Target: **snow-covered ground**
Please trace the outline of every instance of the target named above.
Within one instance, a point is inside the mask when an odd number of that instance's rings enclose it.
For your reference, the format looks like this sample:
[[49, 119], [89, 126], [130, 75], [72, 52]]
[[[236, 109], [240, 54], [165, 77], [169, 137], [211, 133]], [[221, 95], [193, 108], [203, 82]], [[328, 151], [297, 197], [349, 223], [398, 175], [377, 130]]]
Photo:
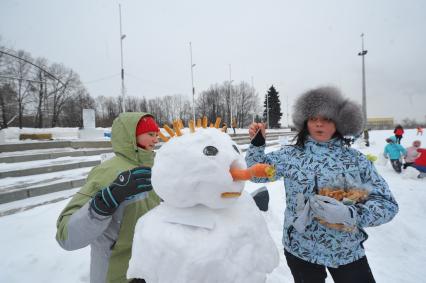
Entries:
[[[64, 251], [57, 244], [54, 238], [56, 230], [56, 219], [62, 209], [68, 201], [60, 199], [69, 197], [76, 190], [71, 190], [0, 205], [0, 211], [17, 208], [24, 208], [22, 212], [0, 217], [0, 249], [2, 257], [0, 264], [0, 282], [89, 282], [89, 262], [90, 252], [89, 248], [71, 252]], [[385, 145], [385, 138], [392, 135], [392, 131], [371, 131], [370, 136], [371, 147], [366, 148], [361, 143], [357, 143], [353, 146], [365, 153], [369, 153], [379, 156], [375, 166], [388, 183], [400, 206], [400, 212], [390, 223], [377, 227], [367, 228], [370, 237], [365, 243], [367, 256], [377, 282], [395, 283], [404, 282], [425, 282], [426, 274], [426, 216], [426, 179], [417, 179], [417, 173], [416, 169], [409, 168], [399, 175], [393, 171], [389, 163], [380, 158], [382, 152]], [[279, 250], [283, 250], [281, 242], [284, 205], [284, 191], [283, 184], [281, 180], [266, 184], [270, 194], [270, 209], [264, 215], [273, 238]], [[289, 282], [293, 280], [282, 253], [281, 254], [281, 263], [268, 278], [267, 283]], [[407, 130], [401, 144], [406, 147], [410, 146], [413, 140], [418, 139], [422, 141], [422, 146], [426, 148], [426, 135], [416, 137], [416, 130]], [[252, 191], [262, 185], [248, 182], [246, 186], [246, 191]], [[278, 146], [268, 148], [274, 151]], [[330, 275], [326, 282], [332, 282]], [[58, 175], [64, 173], [49, 173]]]

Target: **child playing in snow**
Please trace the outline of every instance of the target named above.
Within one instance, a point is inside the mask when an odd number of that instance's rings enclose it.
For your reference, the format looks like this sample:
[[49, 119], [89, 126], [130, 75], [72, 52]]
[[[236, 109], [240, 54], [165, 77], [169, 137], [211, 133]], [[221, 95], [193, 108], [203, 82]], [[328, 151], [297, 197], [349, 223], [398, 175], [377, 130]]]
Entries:
[[418, 125], [416, 135], [421, 135], [422, 137], [423, 133], [423, 129], [420, 125], [419, 127]]
[[418, 171], [419, 169], [420, 173], [418, 176], [418, 178], [425, 178], [426, 176], [426, 149], [424, 148], [418, 148], [417, 150], [420, 154], [418, 158], [414, 161], [414, 166]]
[[406, 155], [406, 151], [404, 147], [403, 147], [398, 143], [397, 142], [397, 138], [394, 136], [392, 136], [388, 138], [387, 137], [386, 142], [389, 143], [385, 146], [384, 153], [384, 157], [388, 159], [389, 158], [391, 162], [393, 168], [397, 173], [401, 173], [401, 169], [402, 165], [401, 160], [401, 156], [405, 156]]
[[405, 162], [403, 166], [403, 169], [405, 169], [409, 166], [413, 166], [414, 162], [420, 154], [417, 150], [418, 150], [421, 145], [421, 141], [417, 140], [413, 142], [412, 146], [407, 148], [406, 151]]
[[394, 130], [394, 132], [396, 139], [396, 143], [400, 144], [401, 142], [402, 137], [404, 133], [403, 127], [401, 125], [397, 125]]
[[[135, 225], [140, 217], [160, 203], [160, 199], [152, 189], [151, 180], [151, 169], [154, 158], [154, 147], [158, 141], [159, 128], [151, 115], [144, 113], [123, 113], [113, 121], [111, 141], [115, 157], [93, 168], [89, 174], [86, 183], [67, 205], [58, 217], [56, 239], [61, 247], [67, 250], [75, 250], [91, 245], [90, 283], [116, 282], [127, 282], [126, 274], [130, 257]], [[138, 279], [131, 282], [145, 282], [144, 280]]]
[[[367, 157], [355, 149], [343, 146], [343, 137], [350, 135], [356, 136], [362, 132], [364, 124], [361, 108], [356, 104], [344, 98], [336, 88], [324, 87], [308, 91], [297, 99], [293, 113], [293, 121], [298, 131], [295, 145], [283, 147], [279, 150], [265, 154], [265, 126], [261, 123], [252, 123], [249, 129], [249, 136], [253, 139], [246, 155], [247, 166], [257, 163], [266, 163], [275, 165], [277, 178], [283, 177], [286, 194], [286, 203], [283, 232], [284, 253], [295, 282], [324, 283], [327, 276], [326, 267], [335, 282], [353, 283], [358, 282], [375, 282], [365, 254], [363, 243], [367, 238], [364, 228], [383, 224], [391, 220], [398, 211], [398, 206], [386, 182], [378, 173]], [[371, 189], [370, 196], [363, 204], [348, 205], [327, 196], [318, 195], [317, 190], [328, 185], [330, 180], [341, 177], [359, 179], [362, 185]], [[350, 232], [333, 229], [320, 223], [318, 217], [329, 223], [340, 223], [357, 228]], [[266, 179], [256, 179], [255, 182], [266, 182]]]

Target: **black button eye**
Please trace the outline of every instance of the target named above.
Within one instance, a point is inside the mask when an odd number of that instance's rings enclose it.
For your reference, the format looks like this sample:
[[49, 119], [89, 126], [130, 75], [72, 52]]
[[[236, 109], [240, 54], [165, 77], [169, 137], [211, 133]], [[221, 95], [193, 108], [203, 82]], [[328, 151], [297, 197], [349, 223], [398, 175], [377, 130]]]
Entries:
[[207, 156], [214, 156], [218, 154], [218, 149], [216, 147], [212, 146], [206, 146], [203, 151], [203, 153]]
[[238, 154], [240, 154], [240, 152], [237, 146], [235, 145], [233, 145], [233, 147]]

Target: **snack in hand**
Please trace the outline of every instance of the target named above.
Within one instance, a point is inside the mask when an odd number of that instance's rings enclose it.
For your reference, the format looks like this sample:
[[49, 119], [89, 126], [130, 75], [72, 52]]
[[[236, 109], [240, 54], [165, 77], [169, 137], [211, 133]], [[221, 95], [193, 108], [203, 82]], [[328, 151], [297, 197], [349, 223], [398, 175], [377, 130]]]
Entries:
[[[337, 188], [329, 188], [325, 187], [320, 189], [318, 193], [320, 195], [327, 196], [335, 199], [349, 205], [363, 202], [367, 199], [368, 195], [368, 191], [364, 189], [356, 188], [343, 189]], [[350, 227], [343, 224], [338, 224], [329, 223], [321, 219], [317, 218], [319, 223], [330, 228], [342, 231], [351, 232], [356, 229], [354, 227]]]
[[326, 188], [328, 187], [324, 188], [319, 189], [319, 195], [321, 195], [331, 197], [339, 201], [343, 201], [346, 204], [353, 204], [365, 201], [366, 200], [368, 196], [368, 192], [366, 190], [357, 188], [342, 189], [330, 188]]

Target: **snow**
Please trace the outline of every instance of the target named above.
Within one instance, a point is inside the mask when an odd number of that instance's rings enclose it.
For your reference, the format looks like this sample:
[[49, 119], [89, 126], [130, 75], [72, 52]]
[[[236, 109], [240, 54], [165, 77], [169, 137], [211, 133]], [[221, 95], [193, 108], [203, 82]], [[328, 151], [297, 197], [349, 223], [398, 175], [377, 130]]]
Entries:
[[[4, 136], [6, 142], [15, 142], [19, 141], [19, 136], [21, 134], [52, 134], [52, 139], [59, 140], [74, 140], [79, 138], [79, 133], [78, 135], [79, 129], [77, 128], [62, 128], [58, 127], [52, 128], [43, 128], [39, 129], [33, 128], [23, 128], [21, 129], [17, 127], [9, 127], [1, 131]], [[33, 142], [30, 140], [20, 141], [21, 142]]]
[[[68, 201], [63, 200], [10, 215], [0, 217], [0, 250], [3, 257], [0, 263], [0, 282], [62, 282], [66, 283], [89, 282], [89, 268], [90, 248], [69, 252], [61, 249], [54, 239], [56, 231], [55, 225], [57, 217]], [[375, 164], [380, 174], [384, 177], [398, 202], [400, 210], [396, 217], [389, 223], [376, 227], [366, 228], [370, 238], [365, 242], [366, 254], [377, 282], [395, 283], [406, 282], [424, 282], [426, 277], [426, 271], [424, 267], [426, 260], [426, 189], [426, 179], [416, 179], [417, 172], [410, 168], [399, 174], [395, 173], [388, 162], [384, 163], [380, 157]], [[270, 195], [269, 211], [263, 213], [271, 235], [280, 253], [280, 265], [267, 277], [267, 283], [294, 282], [286, 263], [281, 242], [284, 205], [284, 193], [282, 180], [266, 184]], [[385, 145], [385, 138], [392, 135], [392, 131], [370, 131], [370, 148], [365, 146], [358, 142], [353, 146], [365, 153], [370, 153], [379, 157], [382, 153]], [[68, 194], [66, 191], [7, 204], [0, 205], [0, 211], [10, 208], [15, 208], [28, 206], [58, 198], [58, 194]], [[426, 147], [426, 136], [416, 136], [416, 130], [407, 130], [402, 141], [403, 146], [408, 147], [416, 139], [422, 140], [422, 146]], [[250, 192], [264, 185], [247, 182], [245, 190]], [[58, 172], [49, 174], [66, 177], [63, 173]], [[280, 148], [276, 146], [267, 149], [274, 150]], [[326, 282], [333, 282], [329, 275]], [[5, 179], [1, 179], [0, 184], [2, 187]]]
[[223, 194], [231, 193], [240, 195], [246, 182], [234, 181], [230, 173], [230, 168], [246, 169], [247, 167], [243, 157], [235, 142], [226, 134], [215, 128], [206, 128], [171, 139], [157, 151], [151, 178], [154, 189], [164, 202], [140, 218], [136, 226], [131, 257], [127, 274], [127, 278], [142, 278], [151, 283], [166, 283], [170, 282], [183, 283], [213, 282], [252, 283], [265, 282], [266, 274], [274, 270], [278, 263], [279, 253], [270, 235], [263, 217], [251, 196], [245, 193], [238, 197], [223, 197]]

